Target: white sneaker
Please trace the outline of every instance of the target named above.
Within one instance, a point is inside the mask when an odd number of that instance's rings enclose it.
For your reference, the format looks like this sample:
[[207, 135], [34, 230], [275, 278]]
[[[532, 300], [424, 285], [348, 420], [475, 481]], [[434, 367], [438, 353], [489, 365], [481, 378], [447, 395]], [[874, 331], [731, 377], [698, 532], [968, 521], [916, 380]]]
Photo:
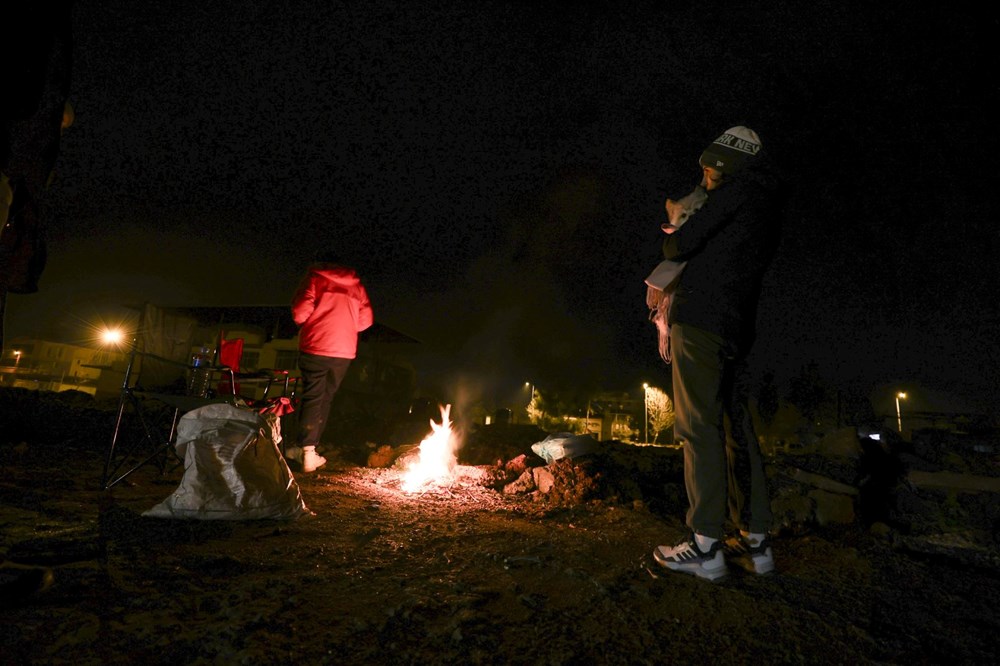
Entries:
[[315, 452], [315, 446], [307, 446], [302, 448], [302, 462], [303, 472], [308, 473], [312, 473], [327, 463], [327, 459]]
[[713, 543], [706, 553], [699, 548], [694, 536], [674, 546], [658, 546], [653, 553], [653, 557], [658, 564], [669, 569], [691, 574], [712, 581], [723, 577], [728, 573], [723, 551], [723, 542], [720, 540]]
[[287, 448], [284, 455], [287, 460], [301, 461], [303, 451], [301, 447], [293, 446], [288, 448]]

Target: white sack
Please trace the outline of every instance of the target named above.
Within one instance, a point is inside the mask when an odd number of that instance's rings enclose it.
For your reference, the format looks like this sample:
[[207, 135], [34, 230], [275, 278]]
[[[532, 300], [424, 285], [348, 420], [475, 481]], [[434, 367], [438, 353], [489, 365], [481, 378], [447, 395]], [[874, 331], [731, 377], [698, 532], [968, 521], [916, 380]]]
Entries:
[[308, 512], [296, 482], [278, 448], [281, 439], [279, 419], [273, 414], [262, 415], [251, 410], [226, 404], [212, 404], [188, 412], [179, 420], [176, 447], [178, 455], [184, 460], [185, 470], [179, 486], [171, 496], [143, 514], [151, 517], [242, 520], [251, 519], [291, 519]]
[[560, 432], [549, 435], [543, 440], [532, 445], [531, 448], [533, 452], [544, 459], [548, 464], [563, 458], [573, 458], [586, 455], [597, 451], [601, 446], [591, 435], [577, 435], [567, 432]]

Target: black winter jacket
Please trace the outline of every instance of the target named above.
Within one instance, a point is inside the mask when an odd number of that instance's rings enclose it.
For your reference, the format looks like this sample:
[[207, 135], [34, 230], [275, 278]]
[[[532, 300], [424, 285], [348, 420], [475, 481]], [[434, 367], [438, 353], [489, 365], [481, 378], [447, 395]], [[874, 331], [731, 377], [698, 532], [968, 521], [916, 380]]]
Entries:
[[764, 159], [723, 182], [718, 188], [708, 193], [708, 200], [678, 231], [668, 236], [663, 243], [663, 254], [668, 259], [686, 262], [667, 314], [669, 324], [687, 324], [718, 334], [735, 348], [734, 353], [745, 354], [752, 345], [762, 278], [774, 255], [779, 239], [784, 190], [777, 174]]

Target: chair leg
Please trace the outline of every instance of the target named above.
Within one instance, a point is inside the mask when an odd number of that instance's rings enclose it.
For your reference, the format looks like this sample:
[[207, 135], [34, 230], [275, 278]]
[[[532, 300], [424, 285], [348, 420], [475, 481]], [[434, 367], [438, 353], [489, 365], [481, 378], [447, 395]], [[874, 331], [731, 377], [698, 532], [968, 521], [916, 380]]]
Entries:
[[[105, 465], [102, 483], [103, 489], [107, 490], [119, 483], [144, 466], [154, 463], [161, 474], [165, 473], [168, 459], [171, 453], [175, 454], [173, 444], [180, 410], [175, 407], [172, 411], [171, 422], [167, 438], [162, 436], [143, 414], [141, 402], [130, 389], [126, 389], [120, 398], [115, 426]], [[121, 446], [126, 411], [130, 407], [143, 432], [129, 446]]]

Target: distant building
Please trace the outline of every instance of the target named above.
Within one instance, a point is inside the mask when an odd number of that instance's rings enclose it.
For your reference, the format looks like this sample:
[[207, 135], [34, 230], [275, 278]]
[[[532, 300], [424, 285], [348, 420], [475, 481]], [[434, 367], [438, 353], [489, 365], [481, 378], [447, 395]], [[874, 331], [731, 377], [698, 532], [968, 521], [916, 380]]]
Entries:
[[0, 385], [52, 391], [78, 390], [94, 395], [102, 372], [125, 360], [126, 355], [123, 351], [22, 337], [9, 340], [0, 361]]
[[[589, 434], [599, 440], [636, 441], [642, 437], [641, 427], [643, 416], [643, 408], [642, 395], [635, 397], [619, 392], [603, 392], [597, 394], [588, 401], [586, 405], [579, 405], [573, 409], [573, 413], [544, 412], [531, 403], [526, 411], [529, 421], [547, 430], [564, 430], [580, 434]], [[534, 393], [543, 394], [543, 390], [535, 388]]]
[[[129, 360], [129, 343], [113, 347], [88, 346], [22, 337], [11, 340], [0, 362], [0, 385], [52, 391], [80, 390], [100, 398], [117, 398]], [[289, 395], [294, 392], [299, 378], [297, 330], [286, 307], [237, 308], [170, 308], [196, 321], [188, 358], [200, 355], [212, 361], [218, 360], [219, 340], [242, 341], [242, 354], [239, 359], [239, 372], [248, 373], [264, 369], [287, 371]], [[357, 359], [352, 363], [337, 400], [340, 410], [357, 409], [373, 415], [381, 415], [408, 410], [416, 390], [415, 369], [407, 357], [417, 341], [389, 327], [377, 323], [360, 335]], [[241, 395], [250, 398], [263, 398], [264, 383], [246, 380], [238, 382]], [[225, 390], [220, 376], [214, 376], [209, 390]], [[280, 394], [283, 387], [274, 386], [270, 395]]]
[[[588, 426], [587, 431], [599, 435], [600, 440], [634, 441], [641, 436], [641, 427], [643, 416], [643, 401], [642, 394], [634, 396], [624, 392], [605, 392], [597, 395], [590, 401], [590, 414], [594, 415], [588, 418]], [[599, 424], [599, 429], [593, 426]], [[598, 424], [591, 424], [595, 420]]]

